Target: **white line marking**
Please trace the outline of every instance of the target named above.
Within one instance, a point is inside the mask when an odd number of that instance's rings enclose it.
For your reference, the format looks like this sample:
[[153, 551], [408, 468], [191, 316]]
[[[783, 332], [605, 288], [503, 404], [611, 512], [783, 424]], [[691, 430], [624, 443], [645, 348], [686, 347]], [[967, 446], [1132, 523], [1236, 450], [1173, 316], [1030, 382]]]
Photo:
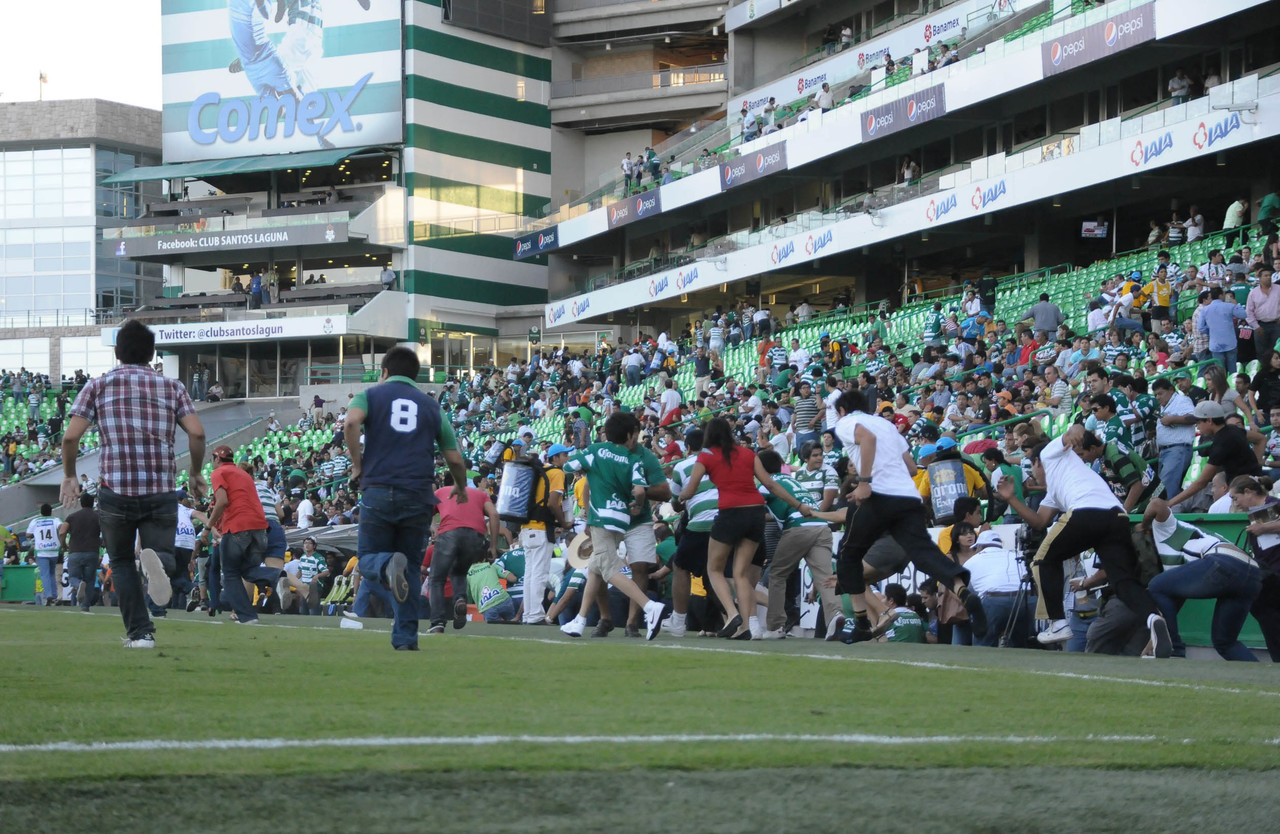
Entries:
[[895, 746], [950, 744], [1002, 744], [1006, 745], [1078, 743], [1193, 743], [1193, 739], [1178, 739], [1148, 735], [1027, 736], [975, 735], [903, 736], [864, 734], [758, 734], [695, 734], [547, 736], [512, 735], [388, 737], [383, 736], [315, 739], [278, 738], [246, 739], [174, 740], [157, 739], [116, 742], [55, 742], [26, 745], [0, 745], [0, 754], [193, 751], [222, 750], [265, 750], [370, 747], [379, 748], [457, 746], [475, 747], [514, 744], [545, 745], [630, 744], [764, 743], [768, 742], [842, 744]]

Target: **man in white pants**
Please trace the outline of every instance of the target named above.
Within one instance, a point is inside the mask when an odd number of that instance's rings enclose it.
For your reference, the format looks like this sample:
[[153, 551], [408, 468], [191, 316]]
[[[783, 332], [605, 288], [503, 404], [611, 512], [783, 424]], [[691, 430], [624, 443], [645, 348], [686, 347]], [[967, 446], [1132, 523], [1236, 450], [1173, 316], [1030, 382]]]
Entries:
[[568, 528], [563, 512], [565, 480], [562, 467], [572, 449], [567, 445], [556, 443], [548, 450], [545, 470], [546, 480], [534, 484], [535, 503], [541, 503], [545, 494], [547, 511], [545, 518], [531, 518], [521, 528], [519, 538], [525, 553], [524, 601], [523, 624], [538, 625], [547, 624], [543, 601], [548, 582], [556, 528]]

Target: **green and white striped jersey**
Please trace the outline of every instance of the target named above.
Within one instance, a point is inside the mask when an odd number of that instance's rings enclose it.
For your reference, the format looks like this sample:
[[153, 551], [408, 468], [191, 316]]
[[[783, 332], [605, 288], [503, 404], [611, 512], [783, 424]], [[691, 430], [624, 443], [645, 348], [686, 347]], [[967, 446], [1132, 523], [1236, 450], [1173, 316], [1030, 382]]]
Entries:
[[[758, 484], [757, 489], [765, 498], [768, 509], [784, 530], [805, 526], [827, 526], [825, 521], [806, 518], [797, 510], [793, 510], [787, 502], [776, 496], [763, 486]], [[792, 476], [779, 473], [773, 476], [774, 480], [793, 497], [802, 503], [816, 509], [819, 505], [819, 501], [815, 499], [811, 491]]]
[[566, 473], [585, 473], [589, 489], [588, 526], [599, 527], [616, 533], [625, 533], [631, 522], [629, 507], [633, 486], [646, 486], [646, 480], [638, 462], [631, 460], [628, 448], [615, 444], [606, 442], [594, 444], [574, 454], [563, 468]]
[[[688, 503], [687, 508], [689, 520], [686, 529], [695, 532], [709, 532], [711, 528], [718, 511], [718, 491], [710, 478], [704, 476], [692, 499]], [[672, 471], [671, 484], [673, 493], [678, 494], [688, 482], [690, 471], [696, 462], [698, 454], [696, 453], [675, 464]]]
[[816, 470], [809, 470], [805, 464], [793, 470], [792, 477], [810, 491], [820, 506], [824, 491], [828, 489], [839, 490], [839, 479], [835, 471], [831, 466], [824, 464]]

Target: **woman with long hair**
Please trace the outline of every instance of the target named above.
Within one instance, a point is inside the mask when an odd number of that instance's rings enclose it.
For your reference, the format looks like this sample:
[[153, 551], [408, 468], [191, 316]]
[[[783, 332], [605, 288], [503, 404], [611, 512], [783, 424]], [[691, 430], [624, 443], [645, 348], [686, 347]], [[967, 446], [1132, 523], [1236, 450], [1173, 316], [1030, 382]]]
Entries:
[[[971, 524], [962, 521], [956, 523], [952, 529], [951, 547], [947, 557], [959, 565], [964, 565], [975, 553], [974, 547], [978, 537], [977, 531]], [[955, 623], [952, 632], [952, 645], [973, 645], [973, 635], [969, 622]]]
[[1210, 364], [1203, 367], [1202, 374], [1206, 388], [1210, 399], [1222, 405], [1229, 415], [1237, 410], [1239, 406], [1239, 395], [1229, 382], [1226, 371], [1219, 364]]
[[1251, 381], [1250, 389], [1254, 392], [1259, 421], [1266, 421], [1272, 408], [1280, 407], [1280, 354], [1273, 347], [1263, 351], [1259, 359], [1258, 370]]
[[[756, 486], [756, 481], [805, 517], [811, 517], [813, 510], [775, 482], [751, 449], [738, 444], [731, 425], [725, 418], [715, 417], [706, 426], [703, 447], [675, 503], [677, 510], [695, 494], [704, 476], [711, 479], [718, 491], [718, 513], [712, 527], [707, 553], [707, 576], [711, 587], [726, 613], [726, 623], [717, 636], [724, 638], [746, 640], [752, 639], [755, 606], [755, 586], [761, 570], [756, 558], [764, 539], [765, 500]], [[734, 584], [737, 591], [737, 603], [723, 572], [731, 555]]]
[[[1280, 662], [1280, 520], [1264, 520], [1260, 518], [1246, 526], [1249, 549], [1262, 571], [1261, 588], [1249, 611], [1260, 626], [1267, 648], [1273, 662]], [[1270, 494], [1273, 484], [1270, 478], [1241, 475], [1232, 480], [1228, 488], [1233, 510], [1251, 513], [1265, 506], [1273, 507], [1273, 512], [1280, 510], [1280, 501]]]

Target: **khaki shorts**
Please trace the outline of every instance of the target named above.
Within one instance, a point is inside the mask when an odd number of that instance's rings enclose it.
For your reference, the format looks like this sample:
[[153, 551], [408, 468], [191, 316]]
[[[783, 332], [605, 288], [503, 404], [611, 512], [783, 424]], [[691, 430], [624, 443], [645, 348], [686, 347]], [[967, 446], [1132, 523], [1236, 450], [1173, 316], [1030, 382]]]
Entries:
[[622, 539], [626, 546], [626, 560], [628, 564], [646, 563], [651, 564], [657, 564], [656, 541], [653, 524], [646, 523], [629, 530]]
[[620, 572], [624, 565], [623, 561], [618, 555], [618, 545], [623, 539], [623, 534], [609, 531], [599, 527], [590, 527], [591, 540], [593, 549], [588, 561], [587, 572], [595, 572], [607, 581]]

